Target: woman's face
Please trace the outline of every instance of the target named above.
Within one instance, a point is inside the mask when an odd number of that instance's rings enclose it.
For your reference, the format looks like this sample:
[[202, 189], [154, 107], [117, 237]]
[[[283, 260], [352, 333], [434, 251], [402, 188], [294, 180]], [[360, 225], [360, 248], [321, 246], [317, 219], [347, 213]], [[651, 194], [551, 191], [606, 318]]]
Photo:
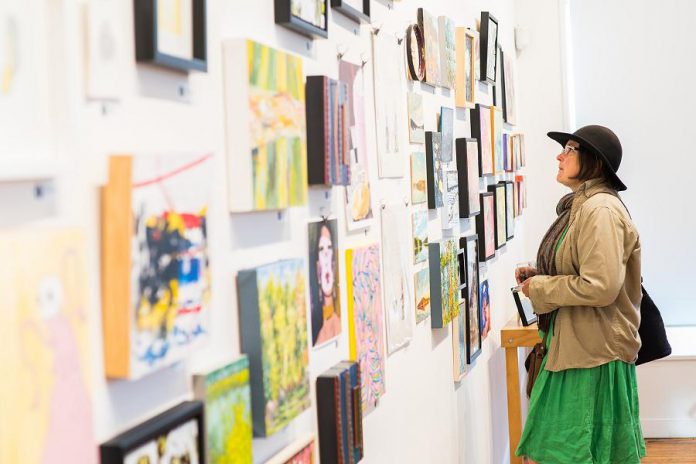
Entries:
[[559, 162], [557, 177], [558, 182], [574, 190], [582, 183], [573, 177], [577, 177], [580, 171], [579, 148], [579, 144], [572, 140], [567, 142], [564, 150], [556, 158]]
[[334, 279], [333, 256], [333, 245], [330, 233], [327, 227], [322, 227], [318, 243], [318, 250], [317, 273], [323, 295], [329, 296], [333, 294]]

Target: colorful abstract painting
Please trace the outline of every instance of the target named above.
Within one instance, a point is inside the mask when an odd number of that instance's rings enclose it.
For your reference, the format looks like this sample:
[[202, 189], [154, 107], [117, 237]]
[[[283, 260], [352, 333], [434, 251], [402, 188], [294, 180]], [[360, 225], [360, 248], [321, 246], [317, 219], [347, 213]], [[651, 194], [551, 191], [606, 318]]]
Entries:
[[347, 85], [345, 122], [348, 135], [348, 142], [350, 161], [350, 183], [346, 186], [345, 203], [347, 229], [354, 230], [369, 226], [373, 218], [371, 202], [371, 193], [369, 181], [368, 159], [365, 118], [366, 105], [365, 92], [365, 79], [363, 67], [344, 61], [339, 62], [339, 80]]
[[94, 311], [87, 306], [86, 237], [81, 231], [73, 229], [39, 230], [18, 230], [0, 233], [0, 254], [4, 263], [0, 269], [0, 290], [3, 296], [3, 307], [0, 313], [3, 347], [0, 351], [0, 364], [6, 373], [0, 383], [0, 431], [0, 463], [40, 464], [54, 462], [88, 463], [97, 461], [90, 390], [91, 350], [88, 331]]
[[411, 156], [411, 202], [414, 204], [419, 204], [427, 201], [427, 179], [426, 156], [424, 152], [414, 152]]
[[440, 49], [438, 27], [438, 23], [436, 18], [423, 8], [418, 8], [418, 24], [424, 35], [426, 69], [425, 82], [433, 86], [440, 85]]
[[312, 337], [312, 346], [319, 346], [333, 339], [341, 334], [341, 314], [338, 265], [338, 240], [337, 219], [314, 222], [308, 225], [309, 257], [309, 279]]
[[363, 412], [367, 414], [375, 408], [379, 399], [385, 394], [384, 369], [385, 364], [384, 331], [381, 288], [380, 256], [379, 245], [375, 244], [360, 248], [346, 250], [346, 269], [348, 293], [349, 349], [350, 359], [359, 362], [361, 375], [361, 399]]
[[311, 406], [308, 365], [308, 337], [307, 333], [306, 282], [303, 259], [293, 259], [280, 261], [248, 270], [240, 271], [237, 279], [238, 287], [242, 342], [241, 350], [249, 356], [251, 386], [254, 437], [264, 437], [272, 435], [286, 426], [298, 415]]
[[234, 39], [223, 42], [223, 54], [229, 186], [229, 204], [232, 212], [281, 209], [291, 206], [305, 205], [307, 197], [307, 182], [305, 112], [305, 89], [301, 58], [274, 49], [253, 41], [241, 39]]
[[423, 98], [421, 94], [414, 92], [409, 92], [407, 98], [408, 103], [409, 125], [409, 139], [411, 143], [423, 144], [425, 140], [424, 127]]
[[455, 24], [453, 20], [446, 16], [439, 16], [439, 33], [440, 55], [440, 86], [451, 89], [455, 87], [456, 77], [456, 52], [455, 29]]
[[427, 319], [430, 315], [431, 310], [430, 307], [430, 282], [428, 268], [418, 271], [414, 276], [415, 299], [416, 315], [416, 323], [419, 323]]
[[429, 246], [429, 258], [431, 299], [431, 327], [436, 328], [444, 328], [459, 314], [459, 276], [458, 247], [456, 238], [444, 238], [439, 242], [431, 242]]
[[181, 463], [202, 464], [204, 460], [204, 456], [200, 452], [198, 445], [198, 438], [200, 433], [198, 420], [192, 419], [167, 432], [149, 441], [125, 455], [124, 464], [139, 464], [148, 463], [152, 464]]
[[413, 246], [413, 262], [416, 263], [425, 262], [428, 257], [428, 215], [427, 211], [417, 211], [412, 214]]
[[252, 436], [251, 397], [249, 383], [249, 364], [247, 356], [243, 356], [236, 361], [206, 375], [198, 375], [194, 377], [194, 391], [197, 399], [205, 401], [207, 462], [211, 464], [252, 464]]

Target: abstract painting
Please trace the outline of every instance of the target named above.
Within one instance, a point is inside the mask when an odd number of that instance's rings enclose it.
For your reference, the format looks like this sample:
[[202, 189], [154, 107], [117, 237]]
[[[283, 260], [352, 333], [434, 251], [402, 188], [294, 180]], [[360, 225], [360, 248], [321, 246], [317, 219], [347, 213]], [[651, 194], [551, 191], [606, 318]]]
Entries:
[[110, 156], [109, 161], [109, 178], [102, 194], [102, 299], [106, 377], [135, 379], [184, 358], [208, 338], [211, 284], [207, 231], [207, 212], [211, 194], [210, 180], [213, 176], [213, 158], [211, 154], [194, 155]]
[[506, 214], [506, 199], [505, 184], [503, 183], [493, 184], [488, 186], [488, 192], [494, 194], [495, 216], [495, 227], [496, 249], [499, 249], [506, 245], [507, 239]]
[[307, 190], [305, 89], [301, 58], [279, 51], [256, 42], [244, 39], [231, 39], [223, 42], [224, 98], [226, 113], [227, 163], [229, 208], [233, 212], [241, 212], [282, 209], [307, 204]]
[[459, 210], [458, 201], [459, 197], [458, 174], [456, 170], [450, 170], [445, 172], [445, 176], [446, 192], [444, 198], [444, 205], [441, 214], [441, 223], [442, 229], [448, 230], [453, 228], [458, 221], [459, 217]]
[[467, 270], [467, 279], [466, 283], [468, 292], [466, 302], [466, 355], [467, 363], [470, 364], [476, 359], [481, 352], [481, 328], [479, 324], [480, 319], [479, 292], [479, 258], [478, 253], [479, 249], [478, 238], [475, 234], [461, 239], [465, 249], [465, 258]]
[[252, 464], [252, 435], [251, 396], [249, 384], [249, 364], [248, 359], [244, 354], [241, 358], [221, 368], [204, 375], [194, 375], [194, 394], [197, 399], [204, 402], [205, 408], [206, 439], [207, 461], [211, 464]]
[[0, 316], [3, 337], [3, 348], [0, 352], [0, 365], [7, 373], [0, 384], [0, 392], [4, 399], [0, 404], [0, 420], [5, 427], [0, 435], [0, 462], [37, 464], [55, 462], [56, 458], [70, 462], [95, 462], [97, 458], [93, 428], [93, 411], [91, 401], [91, 353], [89, 332], [94, 308], [88, 307], [87, 284], [86, 235], [79, 229], [17, 229], [0, 233], [0, 252], [3, 262], [0, 272], [0, 290], [3, 296], [3, 306]]
[[418, 24], [424, 35], [425, 53], [426, 69], [424, 82], [432, 86], [436, 86], [440, 84], [440, 51], [438, 25], [436, 18], [423, 8], [418, 8]]
[[457, 108], [474, 108], [475, 104], [476, 95], [475, 62], [478, 33], [463, 27], [456, 27], [456, 68], [455, 91], [455, 100]]
[[459, 287], [458, 252], [457, 242], [455, 238], [444, 238], [439, 242], [429, 242], [429, 272], [431, 292], [431, 328], [445, 328], [459, 313], [459, 303], [458, 291]]
[[514, 219], [514, 193], [513, 182], [507, 180], [505, 183], [506, 203], [505, 201], [506, 209], [506, 222], [507, 240], [513, 239], [514, 235], [514, 228], [515, 224]]
[[439, 131], [442, 135], [442, 161], [446, 163], [452, 161], [453, 157], [454, 119], [454, 112], [452, 108], [445, 107], [441, 107], [439, 123]]
[[478, 141], [479, 161], [479, 175], [481, 176], [494, 174], [493, 153], [491, 125], [491, 107], [483, 105], [477, 104], [471, 112], [471, 131], [472, 137]]
[[196, 401], [187, 401], [133, 428], [105, 443], [100, 446], [101, 464], [141, 464], [145, 463], [156, 464], [182, 463], [201, 464], [207, 461], [204, 446], [204, 406], [202, 402]]
[[424, 152], [414, 152], [411, 156], [411, 202], [414, 204], [419, 204], [427, 201], [427, 179], [426, 156]]
[[426, 261], [428, 256], [428, 215], [427, 211], [415, 211], [412, 215], [413, 245], [413, 262], [418, 263]]
[[289, 445], [284, 449], [265, 463], [266, 464], [314, 464], [318, 461], [315, 460], [315, 439], [313, 434], [308, 434], [308, 435], [297, 440]]
[[312, 346], [319, 346], [333, 339], [341, 334], [341, 318], [338, 261], [338, 241], [337, 220], [324, 220], [308, 224], [309, 260], [309, 279], [312, 337]]
[[504, 83], [503, 88], [503, 97], [502, 102], [505, 122], [513, 125], [517, 124], [516, 97], [514, 71], [514, 66], [513, 57], [510, 53], [506, 53], [503, 58], [502, 74]]
[[423, 98], [421, 94], [414, 92], [409, 92], [407, 95], [408, 103], [409, 125], [409, 139], [411, 143], [423, 144], [425, 140], [424, 127], [423, 102]]
[[491, 142], [493, 149], [494, 170], [494, 174], [499, 174], [504, 172], [504, 164], [503, 141], [503, 119], [502, 110], [497, 107], [491, 107]]
[[496, 248], [495, 225], [495, 201], [493, 192], [480, 193], [480, 205], [481, 213], [477, 220], [477, 234], [479, 238], [479, 256], [481, 262], [486, 261], [494, 257]]
[[411, 340], [413, 333], [413, 318], [410, 304], [411, 286], [410, 266], [411, 262], [408, 246], [407, 232], [408, 228], [406, 207], [403, 203], [387, 204], [382, 208], [381, 225], [382, 242], [384, 307], [386, 316], [387, 342], [387, 353], [390, 354], [407, 344]]
[[348, 230], [354, 230], [369, 226], [373, 218], [369, 177], [365, 117], [366, 108], [364, 67], [341, 60], [339, 64], [339, 80], [347, 84], [345, 123], [348, 134], [347, 141], [350, 159], [350, 181], [346, 188], [346, 222]]
[[404, 74], [401, 45], [391, 37], [373, 34], [373, 53], [374, 93], [378, 167], [379, 176], [383, 178], [403, 177], [403, 165], [401, 151], [401, 142], [404, 130], [402, 108], [403, 104], [402, 79]]
[[480, 289], [480, 298], [481, 330], [481, 339], [486, 338], [490, 331], [491, 327], [490, 297], [490, 292], [488, 279], [481, 282]]
[[456, 148], [459, 188], [459, 218], [468, 218], [480, 214], [479, 188], [479, 168], [478, 143], [476, 139], [466, 138], [460, 138], [456, 140]]
[[428, 132], [426, 134], [426, 154], [427, 192], [428, 208], [431, 209], [441, 208], [444, 204], [445, 189], [441, 154], [442, 146], [442, 135], [438, 132]]
[[310, 406], [310, 396], [308, 362], [307, 315], [305, 294], [306, 278], [304, 272], [304, 261], [300, 259], [279, 261], [248, 270], [240, 271], [237, 277], [240, 319], [241, 351], [249, 356], [250, 383], [251, 387], [253, 429], [255, 437], [267, 437], [279, 431]]
[[363, 412], [367, 414], [375, 408], [379, 399], [385, 394], [384, 372], [385, 358], [383, 333], [384, 329], [382, 305], [380, 259], [379, 244], [346, 250], [346, 267], [348, 302], [349, 342], [349, 356], [351, 360], [359, 362], [361, 375], [361, 400]]
[[308, 181], [310, 185], [340, 185], [344, 186], [350, 184], [350, 165], [349, 134], [345, 125], [347, 110], [347, 83], [323, 76], [308, 76], [306, 83], [306, 112], [308, 172]]
[[438, 18], [439, 25], [440, 63], [440, 86], [451, 89], [455, 87], [456, 75], [456, 51], [455, 28], [455, 24], [453, 20], [445, 15]]
[[497, 69], [496, 65], [498, 45], [498, 20], [486, 11], [481, 11], [480, 30], [480, 80], [491, 84], [495, 84], [497, 79]]
[[429, 269], [425, 268], [417, 272], [414, 276], [415, 302], [416, 312], [416, 323], [419, 323], [425, 320], [429, 317], [431, 312], [430, 301], [430, 290]]

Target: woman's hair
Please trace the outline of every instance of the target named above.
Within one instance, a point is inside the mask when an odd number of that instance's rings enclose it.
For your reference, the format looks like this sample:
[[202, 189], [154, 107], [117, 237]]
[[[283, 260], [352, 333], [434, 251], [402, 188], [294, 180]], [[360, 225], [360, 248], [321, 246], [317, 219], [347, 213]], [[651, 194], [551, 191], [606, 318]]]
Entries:
[[583, 182], [592, 179], [602, 177], [607, 179], [605, 172], [605, 163], [600, 157], [582, 147], [581, 146], [578, 152], [579, 160], [578, 158], [580, 169], [578, 175], [573, 178]]

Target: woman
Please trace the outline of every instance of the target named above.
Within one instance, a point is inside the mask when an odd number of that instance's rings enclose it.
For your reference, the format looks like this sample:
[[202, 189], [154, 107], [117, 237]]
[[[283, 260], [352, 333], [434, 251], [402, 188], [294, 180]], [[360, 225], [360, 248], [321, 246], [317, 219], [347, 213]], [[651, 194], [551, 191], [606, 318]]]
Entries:
[[319, 222], [318, 227], [318, 234], [315, 247], [312, 251], [314, 266], [312, 270], [313, 286], [312, 296], [313, 346], [319, 345], [339, 335], [341, 331], [341, 325], [338, 293], [337, 270], [337, 259], [334, 246], [334, 233], [328, 222]]
[[544, 237], [537, 256], [538, 269], [522, 268], [515, 272], [524, 294], [530, 298], [539, 317], [539, 329], [545, 334], [548, 351], [531, 394], [528, 417], [516, 454], [542, 464], [638, 464], [646, 452], [639, 420], [635, 362], [641, 344], [639, 336], [641, 289], [641, 249], [638, 233], [616, 191], [627, 189], [616, 174], [622, 158], [621, 144], [613, 132], [603, 126], [586, 126], [571, 134], [551, 132], [547, 135], [565, 147], [556, 159], [560, 162], [556, 180], [573, 191], [561, 199], [557, 207], [558, 217]]

